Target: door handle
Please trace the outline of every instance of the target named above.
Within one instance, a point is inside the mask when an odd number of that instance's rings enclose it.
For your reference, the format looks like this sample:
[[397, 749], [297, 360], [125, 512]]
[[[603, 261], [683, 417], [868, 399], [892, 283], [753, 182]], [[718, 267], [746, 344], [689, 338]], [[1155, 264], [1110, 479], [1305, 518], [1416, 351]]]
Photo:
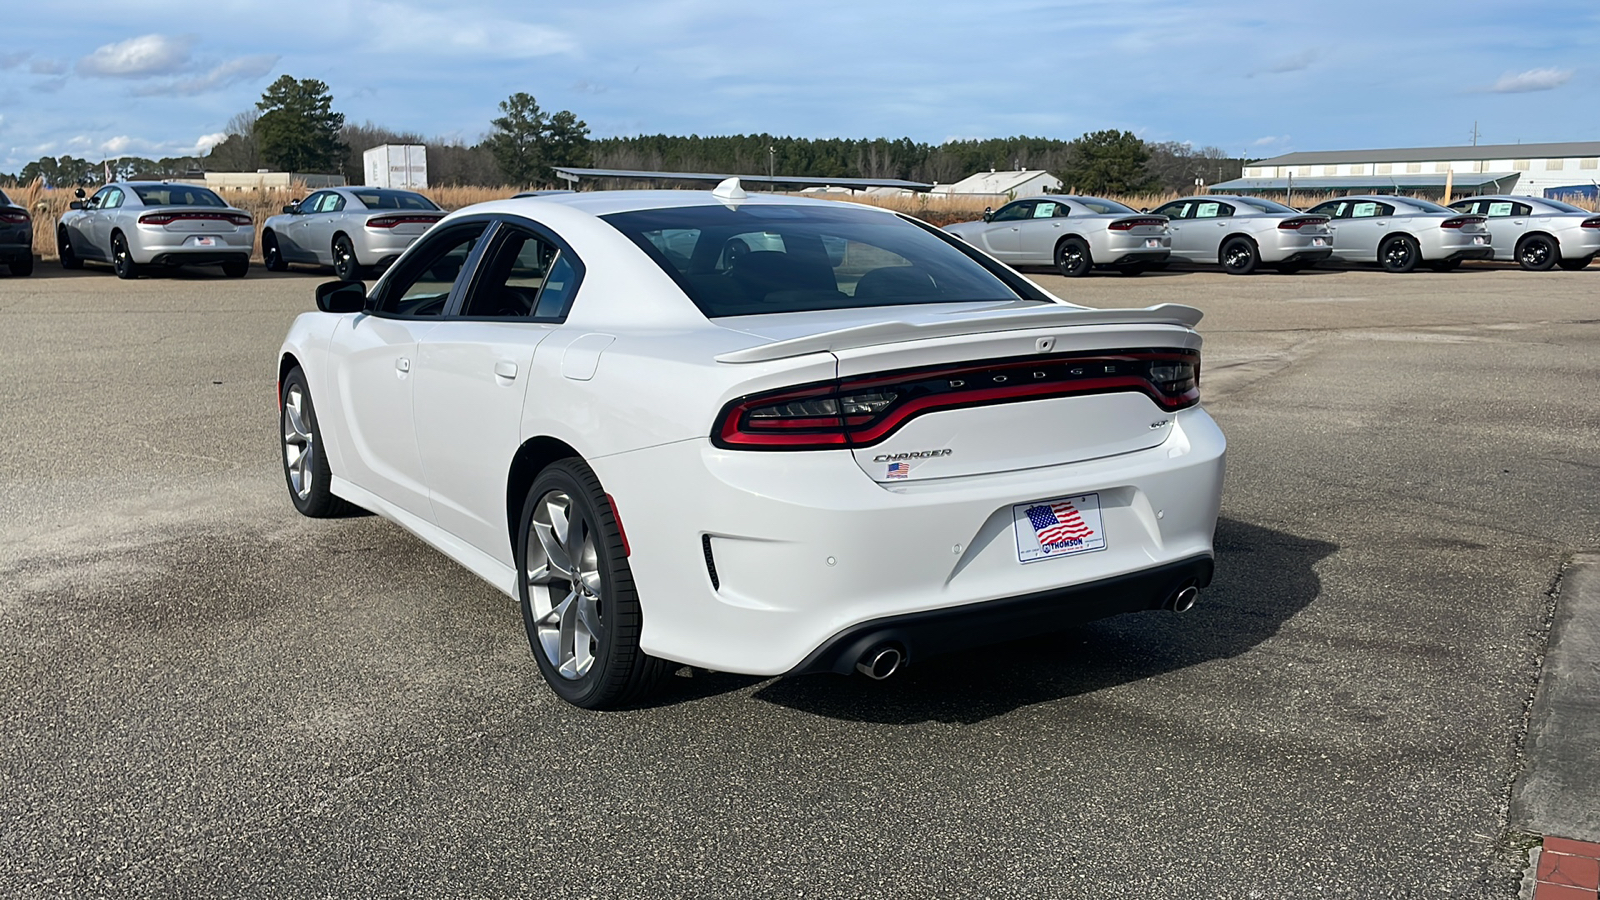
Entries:
[[409, 372], [410, 362], [408, 358], [401, 357], [396, 359], [396, 369], [401, 372]]
[[515, 363], [510, 361], [498, 361], [494, 367], [494, 372], [497, 377], [508, 379], [515, 379], [517, 372], [517, 367]]

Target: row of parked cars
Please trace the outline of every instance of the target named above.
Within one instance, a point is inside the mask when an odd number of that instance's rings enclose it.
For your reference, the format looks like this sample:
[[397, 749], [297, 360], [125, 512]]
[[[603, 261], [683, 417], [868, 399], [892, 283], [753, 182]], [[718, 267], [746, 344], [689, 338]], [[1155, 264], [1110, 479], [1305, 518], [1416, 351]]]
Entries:
[[[1014, 266], [1052, 266], [1072, 278], [1100, 268], [1134, 275], [1178, 261], [1219, 265], [1228, 273], [1246, 275], [1266, 267], [1289, 274], [1326, 260], [1377, 263], [1390, 272], [1405, 273], [1422, 266], [1446, 272], [1471, 259], [1514, 260], [1527, 270], [1584, 269], [1600, 252], [1600, 215], [1557, 200], [1514, 196], [1472, 197], [1444, 206], [1422, 199], [1393, 196], [1353, 196], [1334, 199], [1303, 211], [1264, 198], [1233, 195], [1192, 195], [1143, 212], [1103, 197], [1052, 195], [1012, 201], [978, 221], [947, 226], [945, 230]], [[134, 278], [148, 269], [193, 265], [219, 266], [228, 277], [246, 276], [255, 239], [253, 218], [205, 187], [171, 182], [114, 182], [87, 196], [82, 189], [56, 227], [57, 248], [63, 268], [80, 268], [86, 260], [109, 263], [120, 278]], [[384, 268], [447, 212], [418, 192], [372, 187], [342, 187], [318, 190], [262, 223], [261, 250], [268, 271], [286, 271], [292, 263], [332, 268], [340, 279], [351, 280]], [[17, 276], [33, 271], [31, 214], [0, 194], [0, 260]]]
[[1019, 199], [985, 215], [982, 221], [949, 225], [945, 229], [1011, 265], [1056, 267], [1066, 277], [1082, 276], [1099, 267], [1134, 275], [1178, 261], [1218, 265], [1231, 274], [1247, 275], [1267, 266], [1288, 274], [1326, 260], [1377, 263], [1389, 272], [1406, 273], [1423, 266], [1446, 272], [1471, 259], [1514, 260], [1527, 270], [1583, 269], [1600, 253], [1600, 215], [1561, 201], [1523, 196], [1479, 196], [1458, 201], [1447, 207], [1424, 199], [1394, 196], [1350, 196], [1328, 201], [1303, 211], [1260, 197], [1209, 195], [1180, 198], [1151, 211], [1139, 211], [1109, 199], [1064, 195]]

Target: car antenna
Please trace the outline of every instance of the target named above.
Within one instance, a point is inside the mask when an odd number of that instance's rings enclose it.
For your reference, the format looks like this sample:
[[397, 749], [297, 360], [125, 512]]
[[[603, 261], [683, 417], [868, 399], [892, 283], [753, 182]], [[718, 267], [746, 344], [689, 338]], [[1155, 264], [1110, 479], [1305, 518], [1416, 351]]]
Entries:
[[726, 179], [719, 183], [712, 193], [714, 197], [725, 200], [738, 200], [747, 199], [748, 195], [742, 187], [738, 177], [734, 176]]

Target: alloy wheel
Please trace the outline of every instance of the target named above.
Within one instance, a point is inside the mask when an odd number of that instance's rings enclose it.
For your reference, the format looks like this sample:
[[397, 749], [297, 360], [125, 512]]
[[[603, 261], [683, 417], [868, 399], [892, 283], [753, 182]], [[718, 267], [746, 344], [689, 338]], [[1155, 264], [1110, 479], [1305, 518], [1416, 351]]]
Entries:
[[1541, 269], [1551, 265], [1552, 248], [1548, 242], [1538, 239], [1525, 241], [1519, 253], [1519, 261], [1526, 269]]
[[1391, 270], [1403, 271], [1411, 267], [1413, 253], [1410, 243], [1404, 240], [1396, 240], [1389, 242], [1386, 246], [1384, 252], [1384, 265]]
[[292, 490], [300, 500], [305, 501], [311, 494], [314, 469], [315, 438], [307, 421], [304, 392], [297, 383], [288, 388], [284, 401], [283, 425], [284, 459]]
[[526, 550], [528, 597], [541, 651], [560, 676], [571, 681], [583, 678], [593, 666], [605, 636], [604, 605], [605, 586], [600, 573], [596, 530], [565, 491], [552, 490], [539, 497], [533, 513]]

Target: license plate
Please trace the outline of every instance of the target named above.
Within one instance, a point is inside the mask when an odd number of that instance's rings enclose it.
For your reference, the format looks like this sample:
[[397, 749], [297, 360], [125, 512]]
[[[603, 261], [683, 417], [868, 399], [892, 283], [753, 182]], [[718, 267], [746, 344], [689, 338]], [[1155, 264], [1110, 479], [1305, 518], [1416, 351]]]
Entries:
[[1326, 245], [1326, 240], [1320, 237], [1316, 237], [1312, 239], [1312, 246], [1321, 247]]
[[1106, 541], [1097, 492], [1014, 505], [1013, 512], [1018, 557], [1020, 564], [1106, 549]]
[[214, 246], [216, 242], [216, 238], [205, 236], [192, 238], [195, 246], [208, 247]]
[[1145, 240], [1145, 246], [1148, 248], [1157, 248], [1161, 245], [1159, 239], [1151, 238]]

